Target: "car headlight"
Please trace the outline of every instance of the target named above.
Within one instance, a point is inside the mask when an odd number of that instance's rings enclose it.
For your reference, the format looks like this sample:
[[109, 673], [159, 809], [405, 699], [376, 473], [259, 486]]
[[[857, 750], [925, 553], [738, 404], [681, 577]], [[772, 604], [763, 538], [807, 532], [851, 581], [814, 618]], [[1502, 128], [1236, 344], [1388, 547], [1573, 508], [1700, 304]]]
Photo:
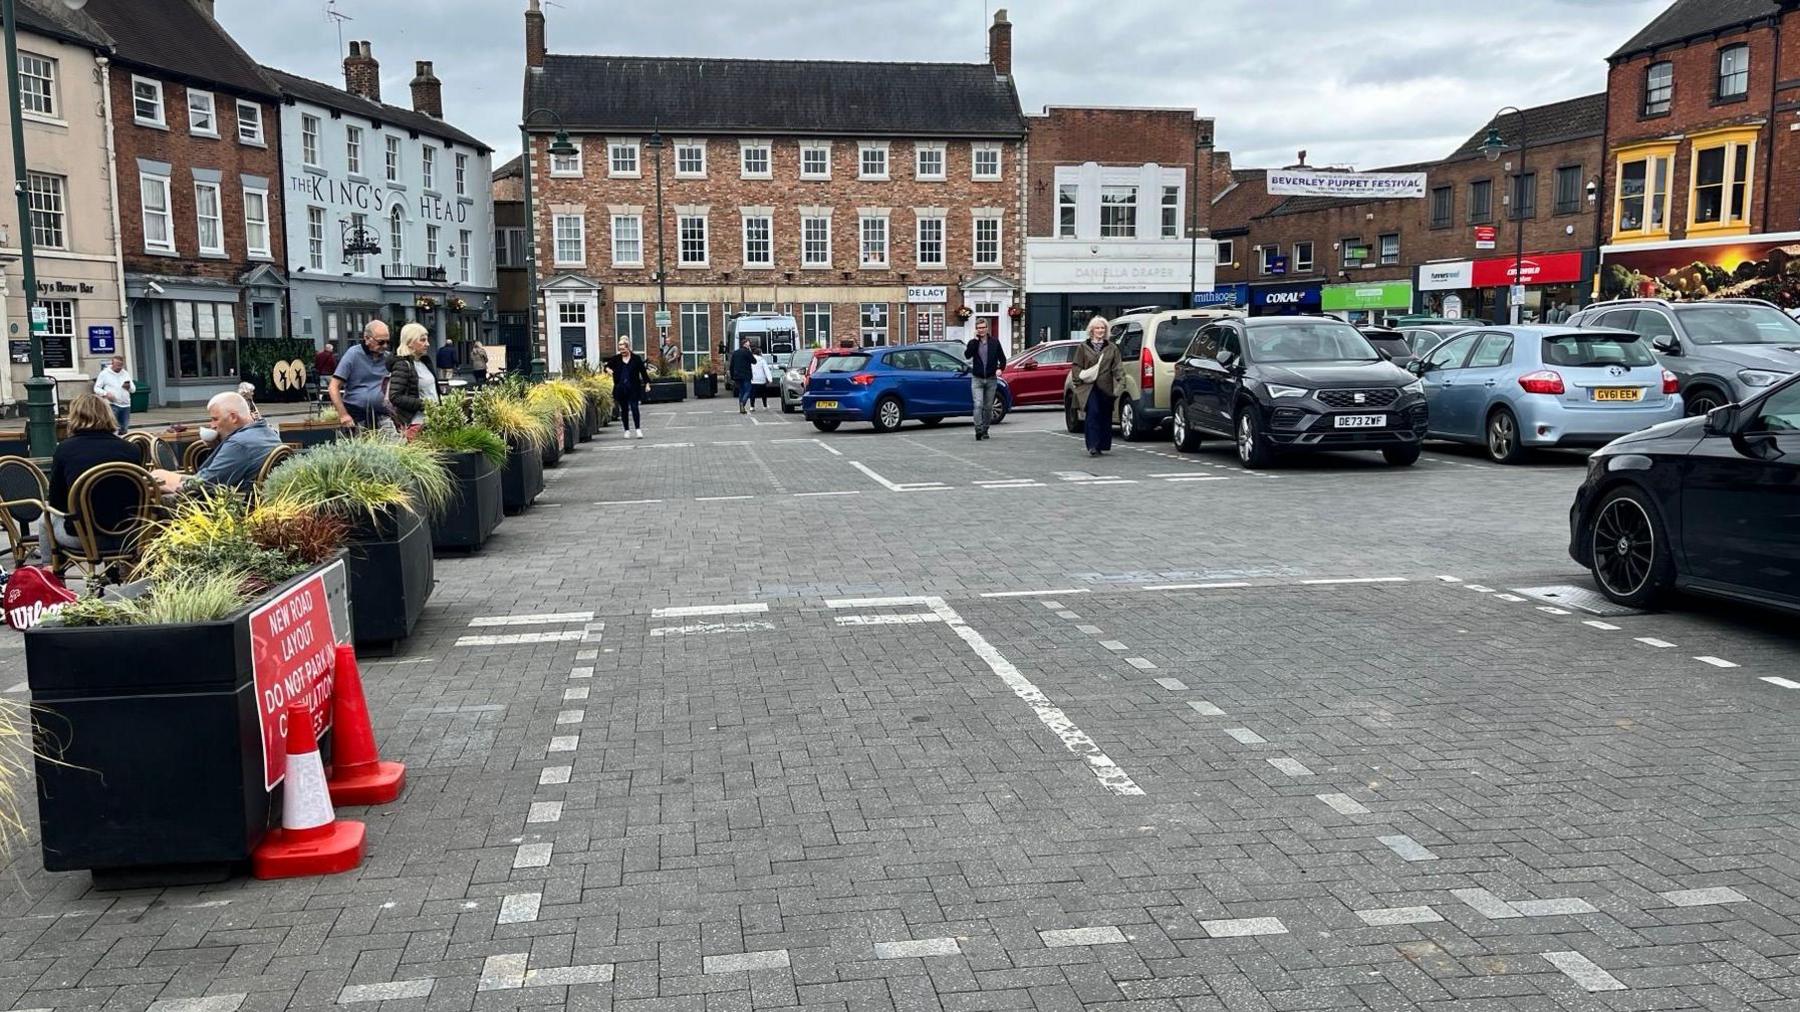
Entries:
[[1269, 383], [1264, 385], [1270, 397], [1275, 399], [1304, 397], [1310, 395], [1310, 390], [1305, 388]]
[[1401, 387], [1401, 394], [1422, 394], [1424, 391], [1422, 380], [1416, 380]]
[[1748, 369], [1737, 372], [1738, 377], [1745, 385], [1758, 388], [1770, 386], [1786, 378], [1786, 374], [1765, 370]]

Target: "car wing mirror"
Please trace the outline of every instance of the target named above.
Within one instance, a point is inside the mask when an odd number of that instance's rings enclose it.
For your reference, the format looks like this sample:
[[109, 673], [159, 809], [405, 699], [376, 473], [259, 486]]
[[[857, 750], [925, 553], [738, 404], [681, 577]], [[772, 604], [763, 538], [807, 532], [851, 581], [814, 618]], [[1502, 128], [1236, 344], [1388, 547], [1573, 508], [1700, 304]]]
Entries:
[[1422, 376], [1429, 370], [1429, 364], [1423, 359], [1416, 358], [1407, 362], [1404, 367], [1409, 372], [1416, 376]]
[[1660, 336], [1652, 339], [1652, 347], [1657, 352], [1673, 356], [1679, 356], [1681, 352], [1679, 343], [1675, 338], [1667, 336]]
[[1029, 371], [1030, 370], [1035, 370], [1039, 368], [1039, 363], [1034, 360], [1024, 362], [1020, 365], [1020, 369]]
[[1712, 409], [1707, 413], [1703, 431], [1709, 436], [1725, 436], [1732, 435], [1737, 427], [1739, 407], [1735, 404], [1728, 404]]

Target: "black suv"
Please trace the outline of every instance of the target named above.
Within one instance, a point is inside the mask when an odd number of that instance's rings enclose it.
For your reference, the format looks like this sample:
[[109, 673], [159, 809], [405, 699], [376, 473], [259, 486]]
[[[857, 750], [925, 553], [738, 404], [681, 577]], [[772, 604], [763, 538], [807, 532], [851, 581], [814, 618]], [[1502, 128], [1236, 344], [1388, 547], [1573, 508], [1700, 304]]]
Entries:
[[1278, 453], [1327, 450], [1380, 450], [1390, 465], [1407, 466], [1417, 461], [1427, 426], [1427, 408], [1421, 381], [1386, 360], [1355, 327], [1334, 318], [1285, 316], [1224, 320], [1201, 329], [1176, 367], [1172, 393], [1173, 437], [1177, 450], [1192, 451], [1208, 436], [1235, 438], [1240, 462], [1247, 467], [1267, 467]]

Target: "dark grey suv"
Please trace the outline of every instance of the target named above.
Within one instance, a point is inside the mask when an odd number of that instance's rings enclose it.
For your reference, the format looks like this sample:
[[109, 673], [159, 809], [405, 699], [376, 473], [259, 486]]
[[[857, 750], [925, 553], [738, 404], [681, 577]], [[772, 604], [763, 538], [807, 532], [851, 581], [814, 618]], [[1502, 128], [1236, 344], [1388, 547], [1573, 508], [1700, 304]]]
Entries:
[[1688, 416], [1703, 415], [1721, 404], [1746, 401], [1800, 370], [1800, 324], [1772, 303], [1754, 299], [1727, 299], [1691, 302], [1672, 302], [1660, 299], [1629, 299], [1592, 305], [1571, 317], [1569, 325], [1630, 330], [1649, 340], [1662, 365], [1677, 377]]

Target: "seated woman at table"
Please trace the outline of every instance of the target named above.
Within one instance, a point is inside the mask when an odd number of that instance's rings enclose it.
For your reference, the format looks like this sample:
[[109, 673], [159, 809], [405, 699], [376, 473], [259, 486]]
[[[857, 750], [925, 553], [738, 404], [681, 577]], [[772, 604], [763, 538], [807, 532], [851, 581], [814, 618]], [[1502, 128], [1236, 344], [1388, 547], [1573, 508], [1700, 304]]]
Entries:
[[[66, 548], [77, 549], [81, 546], [73, 528], [76, 517], [70, 515], [70, 490], [81, 475], [96, 466], [110, 462], [141, 463], [140, 451], [130, 443], [116, 435], [117, 423], [108, 404], [95, 394], [83, 392], [72, 401], [68, 416], [70, 437], [57, 444], [48, 477], [48, 502], [52, 510], [65, 515], [54, 519], [51, 525], [56, 542]], [[105, 526], [117, 526], [133, 502], [110, 483], [97, 489], [95, 508]]]

